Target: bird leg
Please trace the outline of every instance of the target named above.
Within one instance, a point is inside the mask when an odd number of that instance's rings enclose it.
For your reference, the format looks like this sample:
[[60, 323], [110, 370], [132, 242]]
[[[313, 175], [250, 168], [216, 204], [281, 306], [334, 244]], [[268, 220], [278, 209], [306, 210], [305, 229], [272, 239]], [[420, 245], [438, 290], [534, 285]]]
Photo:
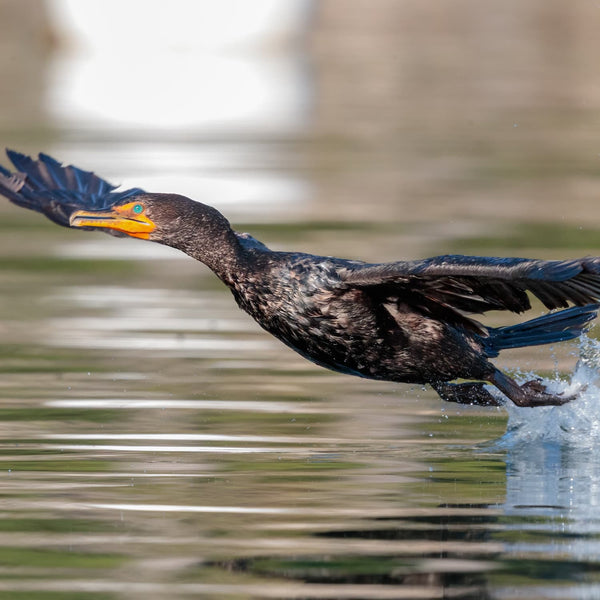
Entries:
[[[494, 385], [516, 405], [522, 407], [559, 406], [567, 403], [577, 398], [577, 394], [567, 396], [553, 394], [546, 391], [546, 387], [539, 380], [532, 380], [520, 385], [499, 370], [495, 370], [488, 381]], [[457, 384], [442, 382], [430, 383], [443, 400], [463, 404], [486, 406], [499, 406], [503, 403], [497, 399], [486, 389], [484, 382], [472, 382]]]
[[514, 403], [518, 406], [523, 407], [552, 406], [559, 406], [567, 403], [577, 398], [579, 394], [573, 394], [568, 396], [553, 394], [546, 391], [546, 388], [540, 381], [532, 380], [520, 385], [499, 370], [495, 370], [489, 380], [492, 383]]
[[442, 399], [449, 402], [455, 402], [460, 404], [464, 404], [484, 406], [500, 406], [502, 403], [495, 398], [485, 387], [483, 382], [472, 382], [457, 384], [442, 382], [431, 383], [432, 386]]

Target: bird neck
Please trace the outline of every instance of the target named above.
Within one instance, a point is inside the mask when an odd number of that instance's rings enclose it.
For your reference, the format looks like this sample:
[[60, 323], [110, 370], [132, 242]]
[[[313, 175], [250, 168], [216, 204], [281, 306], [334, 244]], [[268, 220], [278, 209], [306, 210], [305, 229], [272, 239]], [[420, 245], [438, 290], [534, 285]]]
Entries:
[[207, 228], [204, 224], [201, 236], [196, 235], [184, 236], [175, 247], [209, 267], [222, 281], [229, 285], [235, 280], [237, 273], [244, 269], [247, 261], [246, 252], [239, 242], [234, 231], [230, 227], [224, 228]]

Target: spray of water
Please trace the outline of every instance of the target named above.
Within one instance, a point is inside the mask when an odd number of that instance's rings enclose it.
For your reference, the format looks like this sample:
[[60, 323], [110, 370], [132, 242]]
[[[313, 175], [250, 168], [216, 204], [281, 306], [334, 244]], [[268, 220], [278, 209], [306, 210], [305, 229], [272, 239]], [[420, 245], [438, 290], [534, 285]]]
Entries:
[[[552, 407], [521, 408], [508, 401], [505, 406], [508, 413], [507, 433], [495, 444], [501, 448], [511, 448], [517, 445], [538, 442], [549, 442], [583, 449], [600, 447], [600, 341], [589, 338], [584, 335], [579, 340], [579, 359], [569, 381], [558, 378], [541, 380], [550, 392], [568, 395], [577, 394], [577, 399], [562, 406]], [[520, 384], [532, 378], [530, 373], [517, 378]]]

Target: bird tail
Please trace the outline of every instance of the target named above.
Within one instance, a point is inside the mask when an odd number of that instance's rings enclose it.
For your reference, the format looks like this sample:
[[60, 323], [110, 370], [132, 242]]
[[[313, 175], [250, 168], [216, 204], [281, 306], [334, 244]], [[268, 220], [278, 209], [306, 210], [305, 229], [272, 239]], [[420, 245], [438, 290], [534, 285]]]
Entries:
[[489, 329], [489, 337], [485, 338], [485, 345], [487, 356], [494, 358], [501, 350], [560, 342], [569, 340], [579, 337], [587, 328], [587, 324], [595, 318], [600, 308], [600, 304], [591, 304], [581, 307], [574, 307], [545, 315], [516, 325]]
[[111, 206], [120, 200], [142, 193], [140, 189], [113, 191], [117, 188], [93, 173], [71, 166], [64, 166], [50, 156], [40, 153], [37, 161], [21, 153], [6, 149], [6, 153], [16, 170], [15, 174], [0, 165], [0, 194], [19, 206], [43, 213], [58, 224], [68, 226], [69, 207], [84, 208], [90, 210], [100, 210]]

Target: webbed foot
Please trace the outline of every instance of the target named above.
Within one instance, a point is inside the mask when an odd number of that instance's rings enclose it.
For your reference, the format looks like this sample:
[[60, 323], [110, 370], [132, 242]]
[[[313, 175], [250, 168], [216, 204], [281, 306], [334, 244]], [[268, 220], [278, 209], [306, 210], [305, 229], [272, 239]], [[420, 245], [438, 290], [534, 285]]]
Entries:
[[519, 386], [516, 382], [499, 371], [496, 371], [494, 375], [490, 380], [496, 386], [518, 406], [523, 407], [556, 406], [561, 406], [574, 400], [580, 395], [577, 393], [567, 395], [550, 393], [540, 380], [531, 380]]

